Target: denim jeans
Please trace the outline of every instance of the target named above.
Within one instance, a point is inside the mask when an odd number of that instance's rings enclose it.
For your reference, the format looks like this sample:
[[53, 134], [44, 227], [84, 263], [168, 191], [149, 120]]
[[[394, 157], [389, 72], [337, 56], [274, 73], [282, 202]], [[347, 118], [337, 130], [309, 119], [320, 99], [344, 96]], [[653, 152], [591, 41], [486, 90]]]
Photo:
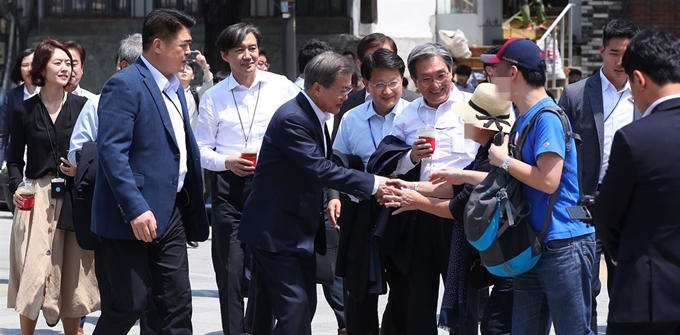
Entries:
[[551, 322], [554, 323], [556, 335], [569, 335], [594, 334], [591, 330], [591, 283], [593, 262], [595, 255], [595, 239], [594, 232], [573, 238], [549, 241], [540, 260], [532, 270], [514, 278], [514, 298], [512, 324], [512, 334], [530, 335], [549, 334]]

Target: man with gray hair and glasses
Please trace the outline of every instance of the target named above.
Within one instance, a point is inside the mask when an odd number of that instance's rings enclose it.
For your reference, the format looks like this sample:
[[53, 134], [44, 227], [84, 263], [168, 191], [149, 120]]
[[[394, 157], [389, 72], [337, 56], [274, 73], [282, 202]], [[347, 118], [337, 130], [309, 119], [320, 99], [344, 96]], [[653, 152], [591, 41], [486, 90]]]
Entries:
[[[261, 299], [269, 302], [276, 321], [276, 334], [311, 335], [311, 322], [316, 306], [316, 275], [315, 250], [321, 254], [326, 254], [325, 231], [322, 212], [323, 186], [363, 198], [376, 194], [381, 195], [387, 178], [372, 175], [361, 171], [342, 168], [329, 159], [332, 154], [330, 135], [324, 123], [329, 116], [337, 113], [351, 91], [351, 76], [354, 70], [353, 65], [347, 58], [332, 52], [326, 52], [317, 56], [306, 66], [304, 91], [278, 109], [272, 118], [263, 139], [250, 195], [245, 203], [238, 238], [251, 247], [253, 260], [253, 275], [256, 287], [258, 303]], [[254, 309], [261, 308], [257, 302]]]
[[[391, 135], [384, 139], [369, 162], [369, 172], [397, 176], [405, 180], [414, 181], [414, 187], [418, 191], [418, 181], [427, 181], [432, 172], [445, 168], [462, 169], [474, 159], [478, 146], [472, 141], [464, 138], [464, 121], [451, 110], [452, 104], [470, 101], [471, 94], [459, 91], [452, 82], [453, 58], [444, 45], [437, 43], [425, 43], [415, 47], [408, 56], [407, 65], [411, 76], [422, 96], [409, 104], [394, 119]], [[413, 211], [393, 217], [394, 222], [388, 224], [386, 241], [393, 241], [386, 256], [408, 279], [391, 285], [397, 301], [391, 302], [395, 327], [407, 330], [406, 334], [437, 334], [437, 310], [439, 279], [446, 276], [448, 266], [454, 220], [441, 218], [421, 211]], [[457, 330], [460, 334], [477, 333], [476, 308], [468, 309], [469, 320], [474, 320], [463, 325], [462, 319]], [[398, 161], [394, 165], [374, 166], [373, 162]], [[385, 150], [390, 144], [403, 146], [402, 150]], [[468, 295], [468, 299], [476, 296], [476, 292]]]

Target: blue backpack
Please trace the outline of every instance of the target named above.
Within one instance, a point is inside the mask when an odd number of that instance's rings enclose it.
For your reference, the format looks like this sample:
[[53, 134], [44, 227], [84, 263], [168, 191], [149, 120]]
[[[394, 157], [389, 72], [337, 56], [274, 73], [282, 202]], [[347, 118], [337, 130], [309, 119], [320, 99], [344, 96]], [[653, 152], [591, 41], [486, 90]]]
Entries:
[[[483, 264], [491, 274], [503, 277], [513, 277], [531, 270], [539, 260], [543, 251], [543, 243], [551, 220], [551, 216], [557, 196], [557, 192], [551, 195], [548, 209], [540, 233], [534, 232], [527, 220], [527, 216], [531, 210], [529, 203], [521, 198], [521, 182], [499, 167], [491, 170], [485, 179], [473, 189], [464, 212], [464, 231], [467, 239], [472, 246], [478, 250]], [[566, 152], [570, 150], [570, 141], [573, 137], [579, 143], [580, 137], [571, 131], [569, 120], [564, 112], [559, 108], [552, 106], [537, 112], [522, 130], [516, 146], [510, 148], [511, 154], [515, 159], [522, 160], [521, 151], [528, 133], [534, 125], [539, 115], [545, 112], [552, 112], [559, 117], [564, 128], [566, 147]], [[516, 132], [514, 126], [511, 132], [511, 139]]]

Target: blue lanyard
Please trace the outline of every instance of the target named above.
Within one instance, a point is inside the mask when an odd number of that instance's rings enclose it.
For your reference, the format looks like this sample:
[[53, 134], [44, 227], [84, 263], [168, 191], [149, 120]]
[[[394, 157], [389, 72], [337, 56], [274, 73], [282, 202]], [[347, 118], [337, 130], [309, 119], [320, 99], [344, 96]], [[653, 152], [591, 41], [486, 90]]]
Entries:
[[[368, 120], [367, 120], [369, 128], [370, 135], [374, 146], [374, 149], [377, 149], [377, 146], [376, 141], [373, 134], [371, 122], [371, 120], [370, 116]], [[370, 102], [367, 106], [366, 111], [368, 112], [372, 102]]]

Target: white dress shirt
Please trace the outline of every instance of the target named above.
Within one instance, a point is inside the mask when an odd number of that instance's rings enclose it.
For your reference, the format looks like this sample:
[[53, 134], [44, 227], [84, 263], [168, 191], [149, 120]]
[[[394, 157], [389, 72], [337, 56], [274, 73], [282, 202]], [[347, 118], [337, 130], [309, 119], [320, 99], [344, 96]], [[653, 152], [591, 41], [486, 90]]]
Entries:
[[[470, 93], [460, 91], [452, 84], [452, 92], [448, 100], [440, 105], [436, 109], [428, 106], [421, 96], [412, 102], [395, 118], [391, 134], [410, 145], [418, 138], [417, 129], [426, 127], [428, 125], [435, 128], [436, 132], [435, 136], [436, 142], [434, 154], [429, 158], [422, 159], [420, 163], [421, 181], [427, 181], [431, 173], [439, 169], [450, 167], [462, 169], [474, 160], [479, 145], [464, 137], [464, 122], [457, 114], [452, 111], [452, 106], [456, 103], [467, 102], [472, 97]], [[410, 151], [399, 161], [395, 175], [405, 174], [416, 166], [410, 160]]]
[[[327, 157], [328, 153], [326, 151], [327, 147], [326, 136], [323, 124], [329, 120], [329, 116], [333, 114], [327, 112], [323, 112], [306, 93], [303, 91], [304, 96], [306, 97], [313, 109], [315, 113], [319, 120], [319, 125], [322, 130], [323, 139], [324, 143], [324, 152]], [[374, 186], [372, 191], [372, 195], [377, 193], [378, 189], [380, 185], [379, 180], [375, 175], [374, 178]], [[327, 135], [330, 137], [330, 133]]]
[[39, 93], [41, 91], [41, 87], [39, 86], [36, 87], [33, 93], [28, 92], [28, 90], [26, 86], [24, 84], [23, 91], [23, 99], [24, 101]]
[[[333, 114], [328, 113], [329, 117], [326, 121], [326, 125], [328, 129], [331, 134], [333, 133], [334, 125], [334, 118], [337, 117]], [[305, 79], [301, 77], [297, 77], [294, 83], [297, 86], [304, 92], [304, 85]]]
[[196, 138], [201, 154], [201, 161], [202, 167], [213, 171], [226, 171], [225, 161], [228, 156], [239, 156], [245, 143], [245, 138], [248, 137], [249, 146], [254, 145], [259, 151], [265, 131], [275, 111], [284, 103], [294, 98], [300, 93], [300, 89], [285, 77], [269, 72], [258, 70], [254, 81], [250, 87], [246, 87], [238, 83], [232, 75], [220, 82], [204, 94], [199, 104], [199, 114], [196, 132]]
[[373, 101], [366, 102], [346, 112], [343, 116], [333, 144], [333, 149], [345, 154], [357, 155], [361, 158], [366, 168], [369, 159], [376, 149], [384, 137], [390, 134], [392, 130], [394, 120], [408, 104], [407, 100], [400, 99], [392, 110], [384, 117], [377, 114], [373, 107]]
[[97, 95], [85, 89], [84, 89], [78, 85], [74, 91], [72, 92], [71, 93], [75, 95], [89, 99], [93, 99], [93, 98], [97, 97]]
[[178, 177], [177, 192], [181, 192], [188, 169], [187, 162], [186, 134], [184, 126], [181, 103], [178, 97], [177, 92], [180, 86], [179, 81], [174, 73], [166, 77], [161, 73], [146, 60], [143, 56], [139, 56], [151, 73], [158, 87], [161, 91], [172, 126], [179, 150], [180, 155]]
[[184, 90], [189, 118], [190, 125], [193, 131], [195, 132], [198, 120], [198, 111], [195, 99], [191, 91], [191, 87], [189, 85], [186, 89], [185, 87]]
[[626, 82], [625, 86], [620, 90], [617, 91], [613, 84], [608, 80], [601, 69], [599, 73], [601, 79], [602, 87], [604, 130], [602, 162], [599, 179], [600, 184], [605, 176], [609, 163], [608, 162], [610, 156], [613, 139], [616, 131], [633, 121], [635, 112], [631, 94], [630, 83]]
[[88, 100], [83, 107], [74, 126], [70, 141], [70, 146], [67, 158], [72, 166], [77, 166], [76, 156], [76, 152], [80, 151], [85, 142], [93, 142], [97, 141], [98, 131], [98, 116], [97, 111], [99, 100], [99, 94], [93, 98]]

